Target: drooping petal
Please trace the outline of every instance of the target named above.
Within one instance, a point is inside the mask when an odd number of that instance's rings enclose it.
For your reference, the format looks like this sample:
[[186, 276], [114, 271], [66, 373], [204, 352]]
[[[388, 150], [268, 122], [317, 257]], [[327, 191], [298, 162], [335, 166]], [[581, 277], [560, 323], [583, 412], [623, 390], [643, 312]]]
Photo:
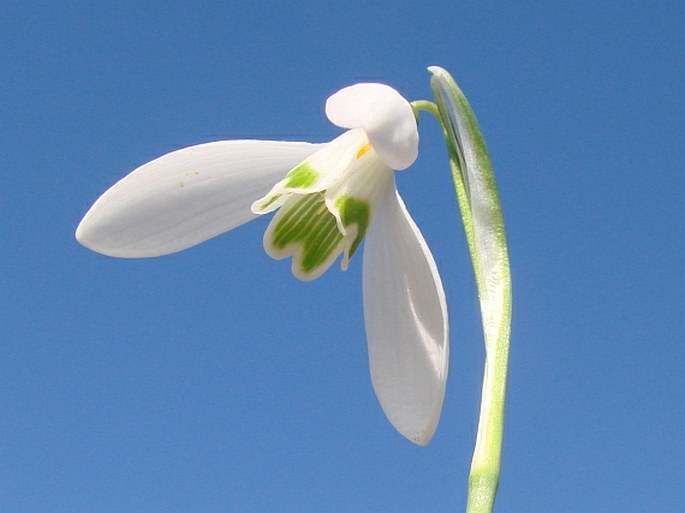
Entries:
[[416, 160], [418, 153], [418, 133], [416, 120], [410, 103], [395, 90], [387, 85], [375, 83], [360, 83], [342, 89], [327, 99], [326, 106], [326, 113], [330, 121], [336, 125], [345, 128], [363, 128], [367, 134], [369, 141], [385, 164], [396, 170], [406, 169]]
[[420, 445], [426, 445], [434, 434], [441, 412], [447, 378], [449, 349], [448, 324], [445, 296], [435, 262], [424, 239], [393, 185], [386, 191], [367, 236], [364, 257], [363, 281], [365, 318], [372, 382], [384, 412], [392, 424], [403, 436]]
[[138, 168], [115, 184], [100, 197], [86, 214], [76, 231], [76, 238], [85, 246], [104, 255], [129, 258], [158, 256], [183, 250], [229, 230], [256, 217], [250, 210], [251, 203], [264, 194], [290, 169], [319, 149], [320, 145], [301, 142], [238, 140], [201, 144], [169, 153]]

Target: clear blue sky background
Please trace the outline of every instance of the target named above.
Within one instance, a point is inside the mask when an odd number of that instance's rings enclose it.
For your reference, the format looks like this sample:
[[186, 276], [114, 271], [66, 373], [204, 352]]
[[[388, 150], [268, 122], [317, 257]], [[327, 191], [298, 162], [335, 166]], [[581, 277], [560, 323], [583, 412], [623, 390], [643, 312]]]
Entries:
[[98, 195], [133, 168], [173, 149], [216, 139], [257, 138], [326, 141], [340, 132], [323, 115], [324, 100], [337, 89], [361, 80], [385, 81], [411, 99], [430, 99], [426, 65], [438, 64], [450, 70], [470, 98], [491, 149], [505, 210], [515, 286], [510, 386], [498, 512], [685, 512], [684, 239], [685, 8], [683, 2], [421, 2], [187, 2], [8, 2], [0, 4], [0, 150], [3, 182], [0, 260], [0, 509], [3, 513], [306, 512], [463, 512], [469, 462], [475, 434], [483, 355], [478, 303], [442, 142], [435, 120], [422, 117], [420, 160], [398, 178], [400, 190], [431, 246], [445, 282], [452, 325], [452, 359], [446, 401], [437, 434], [428, 448], [415, 447], [393, 431], [382, 413], [370, 386], [361, 303], [361, 258], [356, 257], [345, 274], [336, 267], [315, 283], [300, 283], [289, 274], [289, 263], [272, 261], [261, 249], [265, 218], [188, 251], [160, 259], [126, 261], [106, 258], [80, 247], [72, 236], [77, 223]]

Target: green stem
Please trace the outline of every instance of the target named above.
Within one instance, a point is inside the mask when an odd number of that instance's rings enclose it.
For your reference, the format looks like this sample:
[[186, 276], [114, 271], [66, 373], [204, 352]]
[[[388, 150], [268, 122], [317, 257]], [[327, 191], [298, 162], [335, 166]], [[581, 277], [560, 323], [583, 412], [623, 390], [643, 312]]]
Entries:
[[[505, 320], [498, 327], [495, 336], [487, 336], [492, 332], [487, 319], [483, 314], [483, 326], [486, 337], [486, 351], [479, 418], [477, 434], [468, 482], [469, 486], [466, 513], [492, 513], [499, 482], [508, 368], [511, 306], [511, 295], [509, 271], [507, 266], [503, 277], [506, 284], [503, 308]], [[453, 177], [470, 253], [473, 262], [477, 286], [482, 305], [486, 278], [477, 260], [476, 244], [472, 217], [471, 204], [462, 173], [456, 159], [457, 149], [453, 148], [450, 152], [454, 158], [450, 158]], [[449, 135], [446, 130], [444, 134], [447, 140]]]
[[432, 114], [440, 121], [440, 116], [438, 108], [436, 104], [430, 101], [424, 100], [418, 100], [410, 102], [410, 104], [418, 120], [418, 112], [423, 110]]
[[505, 407], [509, 346], [508, 328], [506, 335], [502, 333], [493, 351], [487, 351], [482, 390], [481, 407], [478, 430], [469, 478], [469, 490], [466, 512], [471, 513], [492, 513], [499, 482]]

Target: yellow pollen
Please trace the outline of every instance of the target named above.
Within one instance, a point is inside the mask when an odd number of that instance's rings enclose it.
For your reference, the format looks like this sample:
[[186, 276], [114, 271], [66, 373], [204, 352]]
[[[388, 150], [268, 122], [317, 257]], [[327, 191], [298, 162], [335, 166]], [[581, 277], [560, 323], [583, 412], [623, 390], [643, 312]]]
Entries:
[[371, 149], [371, 145], [368, 143], [366, 144], [360, 148], [361, 149], [357, 152], [356, 159], [359, 159]]

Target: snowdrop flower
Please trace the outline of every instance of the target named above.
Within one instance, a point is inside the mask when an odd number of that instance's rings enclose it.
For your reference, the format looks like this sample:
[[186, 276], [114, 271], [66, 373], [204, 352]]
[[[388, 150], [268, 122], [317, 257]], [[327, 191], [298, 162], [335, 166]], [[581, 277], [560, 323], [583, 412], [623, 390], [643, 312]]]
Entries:
[[425, 241], [397, 192], [393, 171], [406, 169], [417, 159], [418, 134], [415, 116], [410, 104], [395, 90], [383, 84], [361, 83], [340, 90], [326, 101], [326, 114], [332, 123], [348, 130], [329, 143], [238, 140], [202, 144], [172, 152], [138, 168], [106, 191], [85, 215], [75, 234], [82, 245], [105, 255], [128, 258], [161, 256], [188, 248], [264, 214], [276, 211], [264, 235], [264, 248], [274, 259], [292, 257], [292, 273], [304, 281], [317, 278], [341, 255], [343, 270], [364, 239], [363, 286], [365, 319], [372, 383], [386, 416], [400, 433], [419, 445], [427, 444], [434, 434], [442, 408], [448, 365], [448, 326], [445, 297], [436, 265]]

